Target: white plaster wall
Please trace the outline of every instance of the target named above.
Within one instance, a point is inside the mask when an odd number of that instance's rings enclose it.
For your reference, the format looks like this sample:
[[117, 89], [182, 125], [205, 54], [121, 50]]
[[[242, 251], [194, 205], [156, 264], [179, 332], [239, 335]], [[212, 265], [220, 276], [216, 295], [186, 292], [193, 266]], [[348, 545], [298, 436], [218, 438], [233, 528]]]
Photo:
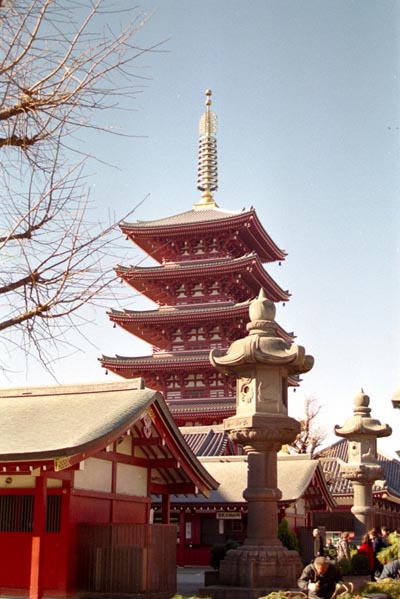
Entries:
[[118, 493], [139, 496], [143, 497], [147, 496], [147, 469], [141, 467], [125, 464], [117, 464], [117, 473], [116, 492]]
[[74, 486], [79, 489], [92, 490], [106, 492], [111, 492], [112, 488], [112, 462], [95, 458], [89, 458], [83, 462], [83, 470], [77, 471], [74, 474]]
[[305, 515], [305, 501], [303, 498], [299, 498], [297, 501], [296, 506], [297, 504], [297, 514], [300, 515]]
[[[0, 476], [0, 488], [14, 489], [17, 488], [28, 488], [30, 489], [35, 487], [35, 483], [36, 477], [29, 475], [6, 475]], [[47, 479], [47, 488], [62, 488], [62, 481], [54, 479]]]
[[117, 448], [117, 452], [120, 453], [127, 455], [131, 455], [132, 447], [132, 437], [127, 435], [118, 441], [116, 446]]

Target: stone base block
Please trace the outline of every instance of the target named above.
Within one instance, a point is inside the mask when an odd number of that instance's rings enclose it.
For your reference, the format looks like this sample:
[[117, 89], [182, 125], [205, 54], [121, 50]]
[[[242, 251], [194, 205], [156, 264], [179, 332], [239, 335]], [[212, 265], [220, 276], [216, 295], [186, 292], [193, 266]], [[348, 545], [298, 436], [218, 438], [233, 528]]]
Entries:
[[[297, 551], [291, 551], [282, 546], [253, 546], [245, 545], [236, 549], [230, 550], [220, 564], [219, 575], [219, 586], [244, 587], [251, 589], [281, 589], [285, 590], [297, 587], [297, 580], [301, 573], [303, 565]], [[260, 596], [267, 593], [261, 591]]]

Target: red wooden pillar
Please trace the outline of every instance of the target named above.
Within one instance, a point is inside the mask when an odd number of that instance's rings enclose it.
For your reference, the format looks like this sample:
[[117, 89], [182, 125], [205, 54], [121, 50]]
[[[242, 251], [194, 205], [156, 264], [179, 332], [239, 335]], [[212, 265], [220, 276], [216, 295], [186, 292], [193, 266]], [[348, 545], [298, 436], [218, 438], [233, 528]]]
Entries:
[[42, 580], [43, 572], [43, 561], [44, 543], [46, 527], [46, 510], [47, 488], [47, 481], [43, 474], [36, 477], [35, 486], [33, 525], [32, 547], [31, 554], [31, 563], [30, 590], [29, 599], [41, 599], [43, 592], [43, 584]]
[[110, 500], [110, 512], [109, 519], [110, 525], [114, 523], [115, 501], [114, 497], [115, 497], [116, 492], [117, 478], [117, 463], [115, 457], [112, 462], [112, 473], [111, 488], [111, 492], [113, 496]]
[[163, 494], [162, 497], [162, 523], [166, 524], [170, 524], [170, 510], [171, 498], [169, 494]]
[[66, 553], [65, 582], [65, 592], [70, 592], [75, 590], [76, 586], [77, 556], [76, 545], [77, 547], [77, 536], [76, 527], [70, 526], [71, 496], [72, 480], [72, 473], [69, 473], [70, 479], [66, 480], [63, 480], [62, 487], [61, 512], [61, 523], [60, 530], [62, 542], [65, 547], [67, 547]]
[[180, 516], [179, 537], [179, 541], [178, 562], [178, 566], [185, 566], [185, 524], [186, 526], [185, 519], [185, 513], [183, 508], [180, 512]]

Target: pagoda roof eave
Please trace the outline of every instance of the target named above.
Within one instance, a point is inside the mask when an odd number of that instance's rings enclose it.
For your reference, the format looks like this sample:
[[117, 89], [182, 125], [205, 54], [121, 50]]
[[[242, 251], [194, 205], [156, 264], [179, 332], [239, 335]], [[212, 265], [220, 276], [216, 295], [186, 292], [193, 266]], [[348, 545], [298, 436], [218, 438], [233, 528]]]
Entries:
[[207, 349], [203, 353], [197, 352], [190, 355], [181, 355], [169, 353], [161, 356], [160, 354], [144, 356], [134, 357], [121, 356], [117, 355], [113, 357], [103, 355], [99, 360], [104, 367], [112, 369], [112, 365], [119, 366], [123, 366], [139, 368], [144, 367], [152, 370], [156, 370], [163, 367], [175, 367], [178, 369], [184, 367], [192, 366], [203, 369], [206, 367], [213, 371], [214, 369], [209, 360], [209, 350]]
[[162, 320], [164, 322], [175, 322], [180, 323], [186, 320], [193, 321], [194, 316], [198, 320], [211, 320], [226, 314], [230, 316], [240, 315], [244, 312], [248, 312], [251, 300], [244, 302], [218, 305], [218, 304], [211, 305], [207, 303], [203, 304], [186, 305], [182, 307], [171, 306], [147, 310], [136, 310], [124, 309], [122, 310], [112, 309], [106, 313], [115, 320], [137, 320], [135, 319], [154, 321]]
[[[182, 355], [182, 353], [176, 354], [161, 355], [160, 353], [153, 355], [137, 357], [127, 357], [117, 355], [113, 357], [104, 355], [97, 359], [100, 361], [103, 368], [113, 371], [126, 378], [134, 378], [141, 377], [146, 378], [144, 373], [158, 373], [164, 371], [172, 372], [176, 371], [180, 372], [185, 369], [191, 372], [215, 372], [215, 368], [211, 363], [209, 359], [209, 351], [208, 349], [203, 352], [193, 353], [189, 356]], [[288, 384], [291, 388], [299, 386], [300, 380], [293, 376], [288, 376]]]
[[289, 292], [282, 289], [263, 267], [259, 257], [254, 253], [235, 259], [216, 260], [212, 265], [209, 261], [201, 263], [195, 262], [181, 264], [176, 263], [153, 267], [142, 267], [134, 266], [126, 267], [119, 265], [115, 268], [116, 274], [133, 287], [155, 301], [160, 297], [159, 283], [151, 286], [155, 278], [159, 281], [169, 282], [179, 280], [191, 280], [195, 278], [200, 281], [202, 277], [209, 277], [213, 272], [220, 277], [224, 275], [231, 275], [247, 277], [250, 286], [254, 287], [254, 294], [258, 293], [261, 286], [265, 290], [268, 298], [275, 302], [288, 300], [290, 296]]
[[121, 222], [120, 227], [122, 232], [130, 238], [137, 245], [146, 251], [150, 239], [159, 236], [161, 232], [164, 239], [192, 235], [197, 232], [202, 233], [209, 231], [215, 231], [216, 224], [220, 232], [232, 229], [237, 229], [237, 234], [256, 250], [263, 262], [271, 262], [277, 260], [284, 260], [287, 254], [284, 250], [279, 248], [261, 224], [253, 207], [249, 209], [240, 211], [226, 211], [216, 207], [208, 209], [195, 209], [165, 218], [152, 221], [139, 221], [135, 223]]
[[[247, 318], [251, 300], [237, 304], [223, 305], [216, 305], [210, 306], [205, 303], [203, 307], [197, 304], [190, 307], [180, 308], [171, 307], [146, 311], [120, 310], [112, 310], [107, 313], [111, 321], [135, 336], [140, 338], [157, 347], [168, 348], [169, 342], [159, 346], [159, 326], [163, 327], [188, 324], [193, 325], [194, 321], [198, 325], [215, 321], [229, 321]], [[277, 323], [277, 335], [291, 344], [295, 336], [293, 332], [288, 333]]]
[[265, 272], [266, 272], [259, 257], [256, 252], [250, 252], [242, 256], [233, 259], [229, 257], [187, 261], [183, 262], [168, 262], [161, 265], [151, 266], [141, 266], [135, 265], [125, 266], [118, 264], [115, 269], [120, 277], [126, 274], [135, 274], [144, 276], [145, 278], [157, 275], [162, 275], [169, 278], [176, 278], [181, 277], [183, 273], [191, 277], [196, 274], [202, 273], [203, 271], [209, 274], [211, 271], [217, 273], [228, 270], [229, 271], [238, 272], [239, 267], [245, 268], [256, 264]]
[[196, 402], [194, 404], [193, 400], [189, 402], [180, 401], [175, 403], [169, 401], [168, 404], [171, 412], [174, 417], [177, 414], [184, 414], [188, 415], [197, 414], [202, 415], [217, 412], [219, 415], [221, 411], [230, 411], [235, 410], [236, 402], [235, 398], [221, 402], [210, 401], [209, 398], [202, 402], [200, 398], [196, 398]]

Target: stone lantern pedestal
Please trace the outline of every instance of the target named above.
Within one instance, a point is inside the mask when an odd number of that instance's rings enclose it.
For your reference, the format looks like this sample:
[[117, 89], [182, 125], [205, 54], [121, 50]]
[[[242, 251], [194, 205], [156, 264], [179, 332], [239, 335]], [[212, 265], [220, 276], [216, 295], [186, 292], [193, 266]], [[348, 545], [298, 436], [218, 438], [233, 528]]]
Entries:
[[277, 325], [275, 321], [275, 307], [261, 289], [259, 297], [250, 304], [250, 321], [247, 326], [249, 335], [232, 343], [227, 351], [213, 350], [210, 355], [211, 363], [220, 371], [237, 378], [236, 415], [224, 421], [224, 426], [232, 440], [242, 445], [248, 457], [248, 480], [243, 495], [248, 504], [247, 536], [242, 547], [229, 551], [220, 565], [218, 586], [204, 588], [201, 594], [219, 599], [255, 599], [274, 590], [295, 588], [302, 569], [302, 563], [297, 552], [283, 547], [277, 536], [278, 530], [278, 501], [282, 495], [277, 486], [277, 454], [283, 445], [292, 442], [300, 430], [300, 422], [288, 416], [287, 401], [288, 378], [292, 375], [306, 372], [313, 367], [313, 357], [306, 355], [303, 347], [288, 343], [277, 335]]
[[296, 420], [286, 417], [276, 417], [272, 419], [268, 416], [255, 415], [251, 417], [233, 417], [225, 421], [224, 425], [230, 432], [230, 437], [243, 446], [248, 456], [248, 485], [243, 494], [248, 503], [247, 537], [242, 547], [228, 552], [228, 556], [220, 563], [219, 580], [220, 585], [236, 586], [247, 591], [244, 595], [239, 589], [230, 597], [258, 597], [269, 592], [273, 589], [288, 589], [296, 587], [296, 582], [303, 565], [297, 551], [290, 551], [283, 546], [277, 537], [278, 518], [277, 507], [281, 494], [277, 486], [277, 453], [283, 444], [292, 442], [299, 431], [299, 424]]

